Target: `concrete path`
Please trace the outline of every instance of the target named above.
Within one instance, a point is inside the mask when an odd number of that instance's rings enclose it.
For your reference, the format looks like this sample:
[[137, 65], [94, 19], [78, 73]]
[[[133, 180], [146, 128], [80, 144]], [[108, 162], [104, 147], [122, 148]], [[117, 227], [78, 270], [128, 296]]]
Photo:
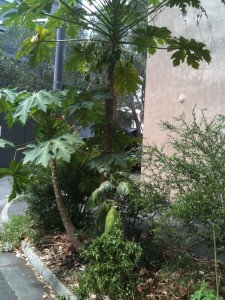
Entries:
[[50, 292], [48, 288], [40, 281], [36, 277], [33, 270], [28, 266], [27, 267], [26, 262], [24, 259], [16, 257], [16, 255], [12, 253], [0, 253], [0, 300], [39, 300], [43, 299], [43, 295], [47, 297], [44, 299], [52, 299], [50, 296]]
[[[27, 263], [25, 259], [19, 258], [13, 253], [0, 253], [0, 300], [39, 300], [44, 299], [48, 300], [52, 299], [50, 295], [50, 289], [42, 282], [37, 278], [34, 271]], [[10, 194], [11, 188], [10, 178], [6, 177], [0, 180], [0, 223], [7, 221], [8, 218], [14, 215], [22, 214], [26, 209], [26, 204], [24, 203], [16, 202], [8, 203], [8, 195]]]

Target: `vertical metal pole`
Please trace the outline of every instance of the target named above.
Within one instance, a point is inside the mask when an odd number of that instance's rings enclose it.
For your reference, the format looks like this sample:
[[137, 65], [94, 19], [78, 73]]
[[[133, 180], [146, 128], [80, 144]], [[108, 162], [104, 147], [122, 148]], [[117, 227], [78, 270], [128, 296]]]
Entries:
[[[55, 57], [54, 74], [53, 89], [56, 90], [62, 90], [63, 69], [64, 63], [64, 52], [65, 42], [57, 42]], [[65, 30], [63, 26], [62, 28], [58, 29], [57, 32], [57, 40], [65, 40]]]

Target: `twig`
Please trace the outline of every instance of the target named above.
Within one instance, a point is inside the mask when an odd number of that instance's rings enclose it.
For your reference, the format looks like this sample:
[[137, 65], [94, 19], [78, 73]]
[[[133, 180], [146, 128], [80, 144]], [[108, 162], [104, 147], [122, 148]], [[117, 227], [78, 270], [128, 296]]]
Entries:
[[215, 266], [216, 282], [216, 287], [217, 299], [219, 300], [219, 290], [220, 280], [218, 272], [217, 259], [217, 252], [216, 241], [216, 237], [214, 225], [213, 223], [213, 232], [214, 248], [214, 254]]

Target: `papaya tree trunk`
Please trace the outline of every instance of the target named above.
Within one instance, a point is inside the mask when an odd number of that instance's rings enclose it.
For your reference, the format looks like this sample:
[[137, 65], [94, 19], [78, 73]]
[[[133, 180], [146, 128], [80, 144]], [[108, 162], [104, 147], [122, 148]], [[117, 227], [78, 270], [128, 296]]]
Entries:
[[56, 199], [57, 206], [65, 229], [71, 242], [73, 247], [75, 248], [77, 252], [80, 252], [83, 246], [81, 242], [75, 235], [76, 229], [73, 224], [70, 217], [67, 209], [65, 205], [63, 197], [61, 192], [59, 180], [57, 174], [57, 170], [56, 163], [55, 159], [51, 159], [50, 163], [52, 179], [53, 186]]
[[111, 62], [108, 68], [107, 87], [107, 92], [111, 94], [111, 98], [106, 98], [105, 101], [105, 123], [103, 135], [103, 139], [104, 153], [109, 154], [113, 152], [113, 138], [112, 123], [115, 117], [116, 107], [116, 102], [114, 88], [114, 76], [115, 62]]

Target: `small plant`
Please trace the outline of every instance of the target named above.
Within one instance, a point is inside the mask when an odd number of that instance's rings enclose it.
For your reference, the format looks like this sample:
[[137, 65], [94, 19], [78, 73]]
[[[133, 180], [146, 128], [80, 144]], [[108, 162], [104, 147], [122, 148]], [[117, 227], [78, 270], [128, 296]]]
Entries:
[[209, 289], [204, 281], [201, 285], [201, 287], [190, 296], [190, 300], [222, 300], [225, 298], [221, 297], [218, 298], [215, 290], [213, 289]]
[[31, 240], [35, 239], [35, 237], [37, 233], [33, 230], [31, 229], [31, 225], [32, 221], [28, 215], [21, 215], [17, 216], [14, 216], [6, 223], [2, 226], [1, 239], [2, 244], [3, 242], [3, 251], [4, 249], [9, 251], [14, 249], [15, 248], [19, 247], [20, 243], [23, 239], [27, 237], [31, 239]]
[[81, 272], [78, 277], [79, 287], [76, 291], [79, 300], [89, 299], [91, 294], [95, 294], [97, 298], [95, 299], [104, 299], [104, 296], [108, 296], [111, 300], [118, 299], [133, 299], [138, 293], [137, 287], [139, 282], [138, 277], [134, 270], [141, 256], [141, 247], [134, 243], [125, 240], [122, 231], [116, 225], [110, 235], [105, 233], [100, 237], [96, 238], [94, 241], [84, 253], [83, 251], [83, 257], [90, 261], [84, 272]]

